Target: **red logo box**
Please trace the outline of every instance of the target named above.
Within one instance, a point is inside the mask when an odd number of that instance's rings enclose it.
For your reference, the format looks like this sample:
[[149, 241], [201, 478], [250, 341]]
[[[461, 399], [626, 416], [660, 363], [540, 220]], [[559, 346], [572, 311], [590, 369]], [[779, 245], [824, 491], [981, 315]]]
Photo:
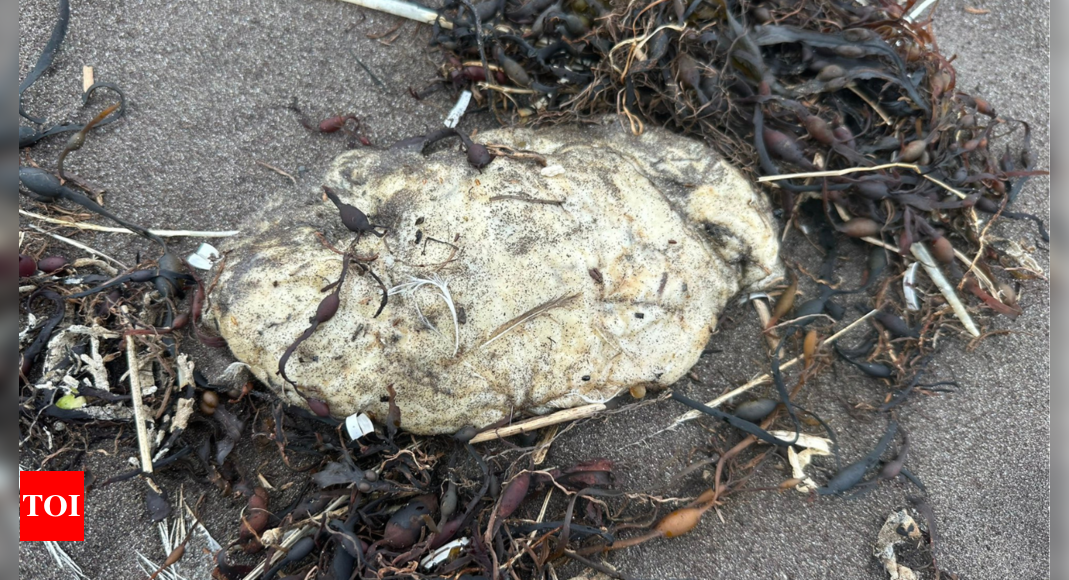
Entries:
[[84, 509], [85, 505], [84, 472], [38, 471], [20, 471], [20, 522], [19, 541], [84, 541]]

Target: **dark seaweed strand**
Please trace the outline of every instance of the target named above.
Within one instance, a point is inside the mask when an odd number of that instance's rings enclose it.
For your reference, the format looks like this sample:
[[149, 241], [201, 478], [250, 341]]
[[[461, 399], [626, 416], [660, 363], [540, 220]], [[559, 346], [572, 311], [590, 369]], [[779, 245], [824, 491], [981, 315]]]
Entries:
[[43, 118], [34, 117], [25, 112], [22, 100], [23, 94], [51, 65], [59, 48], [65, 37], [69, 25], [70, 15], [69, 0], [60, 0], [59, 7], [59, 17], [54, 27], [50, 38], [36, 64], [19, 86], [19, 115], [35, 123], [42, 124], [46, 122]]

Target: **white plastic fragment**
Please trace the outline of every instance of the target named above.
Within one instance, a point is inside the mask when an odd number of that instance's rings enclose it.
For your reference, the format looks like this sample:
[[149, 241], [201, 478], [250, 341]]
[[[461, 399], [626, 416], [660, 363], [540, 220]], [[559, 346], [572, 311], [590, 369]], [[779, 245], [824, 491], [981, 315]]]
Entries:
[[196, 251], [197, 254], [205, 258], [212, 260], [218, 259], [221, 255], [217, 249], [210, 244], [206, 243], [201, 243]]
[[919, 264], [918, 262], [913, 262], [908, 267], [903, 278], [903, 288], [904, 296], [906, 301], [907, 309], [911, 311], [920, 311], [920, 305], [915, 288], [916, 274]]
[[190, 254], [187, 258], [187, 262], [192, 266], [201, 270], [210, 270], [214, 261], [220, 257], [219, 251], [212, 245], [205, 243], [201, 243], [194, 254]]
[[346, 428], [351, 439], [356, 440], [370, 433], [374, 432], [374, 426], [370, 418], [365, 413], [361, 413], [348, 416], [345, 422]]
[[438, 564], [447, 561], [450, 557], [451, 552], [455, 549], [467, 546], [471, 541], [467, 538], [460, 538], [444, 545], [427, 556], [421, 562], [421, 566], [428, 571]]
[[463, 90], [456, 103], [447, 116], [444, 123], [445, 127], [450, 128], [455, 128], [466, 111], [469, 105], [472, 95], [471, 91]]
[[936, 0], [924, 0], [914, 6], [913, 9], [902, 19], [908, 22], [914, 22], [918, 20], [935, 1]]
[[187, 256], [186, 261], [193, 267], [205, 271], [210, 270], [212, 266], [212, 262], [206, 258], [196, 253], [194, 253]]
[[543, 168], [540, 170], [540, 174], [544, 177], [555, 177], [563, 175], [566, 172], [562, 165], [554, 164]]

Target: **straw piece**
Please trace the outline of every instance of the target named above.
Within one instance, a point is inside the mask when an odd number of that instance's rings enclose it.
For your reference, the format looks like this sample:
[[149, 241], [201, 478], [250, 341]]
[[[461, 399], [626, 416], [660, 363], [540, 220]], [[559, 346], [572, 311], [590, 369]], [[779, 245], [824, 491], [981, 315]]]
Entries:
[[[79, 229], [113, 233], [135, 234], [126, 228], [102, 226], [96, 224], [75, 222], [45, 216], [19, 209], [19, 214], [50, 223]], [[179, 237], [212, 238], [231, 237], [239, 234], [240, 230], [210, 231], [176, 230], [150, 230], [149, 232], [160, 237]]]

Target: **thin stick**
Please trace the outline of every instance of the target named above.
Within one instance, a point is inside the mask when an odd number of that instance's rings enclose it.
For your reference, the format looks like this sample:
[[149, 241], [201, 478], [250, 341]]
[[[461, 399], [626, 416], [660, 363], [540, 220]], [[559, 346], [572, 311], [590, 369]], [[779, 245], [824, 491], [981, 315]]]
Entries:
[[297, 185], [297, 181], [295, 177], [287, 172], [273, 165], [255, 159], [255, 163], [261, 166], [277, 173], [291, 180], [294, 185]]
[[[19, 209], [20, 214], [28, 217], [55, 224], [78, 229], [112, 233], [135, 234], [126, 228], [104, 226], [88, 223], [75, 222], [45, 216], [24, 210]], [[240, 230], [208, 231], [180, 230], [158, 230], [150, 229], [149, 232], [160, 237], [182, 237], [205, 238], [215, 238], [232, 237], [239, 234]]]
[[498, 195], [496, 196], [490, 197], [488, 201], [494, 202], [492, 201], [514, 200], [527, 202], [535, 204], [551, 205], [560, 206], [564, 204], [564, 200], [558, 200], [535, 198], [528, 197], [517, 195]]
[[[892, 168], [901, 168], [910, 169], [918, 173], [922, 173], [922, 169], [914, 164], [894, 162], [870, 167], [856, 167], [834, 170], [772, 175], [759, 177], [757, 181], [761, 183], [789, 179], [826, 177], [836, 177], [861, 172], [869, 172]], [[963, 199], [968, 197], [965, 193], [951, 186], [945, 182], [926, 174], [922, 174], [921, 176]]]
[[126, 265], [88, 246], [74, 240], [48, 232], [33, 224], [27, 224], [30, 228], [55, 239], [59, 241], [67, 244], [100, 257], [111, 262], [124, 270], [129, 269]]
[[852, 85], [848, 88], [855, 94], [869, 105], [882, 119], [886, 125], [891, 126], [893, 123], [889, 116], [883, 110], [878, 103], [873, 100], [861, 91], [856, 88], [857, 87]]
[[[142, 471], [147, 474], [153, 472], [151, 453], [149, 445], [149, 437], [145, 423], [146, 418], [143, 406], [142, 390], [140, 382], [140, 370], [136, 354], [136, 344], [133, 336], [126, 336], [126, 354], [129, 371], [130, 394], [134, 412], [137, 438], [140, 451]], [[125, 305], [122, 311], [127, 312]]]
[[573, 294], [569, 295], [563, 295], [559, 297], [548, 301], [506, 322], [493, 331], [488, 338], [473, 349], [473, 351], [484, 347], [495, 341], [505, 335], [512, 330], [540, 316], [553, 309], [567, 305], [577, 298], [580, 294]]
[[342, 0], [342, 1], [363, 7], [423, 23], [432, 25], [437, 22], [441, 28], [449, 30], [453, 28], [452, 22], [443, 18], [435, 11], [400, 0]]
[[959, 299], [953, 287], [936, 264], [926, 246], [920, 242], [911, 245], [911, 252], [924, 269], [930, 278], [943, 295], [967, 331], [974, 337], [981, 336], [979, 331], [964, 305]]
[[475, 85], [480, 89], [495, 90], [503, 93], [522, 94], [539, 94], [536, 90], [510, 87], [506, 87], [495, 84], [484, 82], [480, 82]]
[[535, 431], [553, 425], [586, 418], [606, 409], [607, 405], [600, 403], [586, 405], [559, 411], [550, 415], [538, 417], [504, 427], [481, 432], [471, 439], [471, 443], [475, 444]]
[[[771, 375], [764, 374], [735, 389], [708, 402], [706, 406], [715, 408], [727, 401], [760, 385], [771, 381]], [[821, 346], [830, 345], [850, 331], [875, 314], [878, 310], [872, 310], [821, 342]], [[670, 426], [662, 431], [673, 429], [684, 423], [705, 416], [700, 411], [692, 410], [677, 417]], [[804, 359], [801, 355], [782, 364], [780, 368], [785, 370], [795, 365]]]
[[912, 169], [919, 172], [920, 168], [917, 165], [897, 162], [896, 162], [867, 167], [854, 167], [837, 170], [830, 170], [787, 174], [783, 174], [763, 176], [758, 178], [757, 182], [771, 182], [788, 179], [827, 177], [836, 177], [861, 172], [869, 172], [892, 168], [903, 168]]

